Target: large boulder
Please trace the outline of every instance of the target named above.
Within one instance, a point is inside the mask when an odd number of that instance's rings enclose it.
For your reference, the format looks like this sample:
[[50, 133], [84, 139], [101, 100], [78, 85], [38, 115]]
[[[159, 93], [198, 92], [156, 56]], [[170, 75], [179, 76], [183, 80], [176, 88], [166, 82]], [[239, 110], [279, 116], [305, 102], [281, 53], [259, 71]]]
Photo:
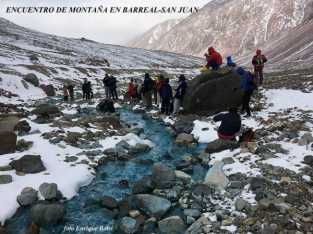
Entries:
[[57, 184], [53, 183], [44, 183], [39, 186], [39, 191], [42, 196], [45, 200], [49, 200], [56, 199], [58, 195], [58, 191]]
[[33, 114], [44, 117], [55, 116], [60, 115], [61, 113], [58, 107], [54, 105], [50, 104], [42, 104], [38, 106], [32, 111]]
[[11, 131], [15, 131], [15, 128], [16, 126], [19, 122], [19, 118], [16, 116], [9, 116], [7, 117], [6, 117], [2, 119], [1, 118], [0, 125], [0, 132]]
[[208, 143], [205, 151], [206, 153], [211, 154], [221, 152], [225, 150], [232, 150], [239, 147], [239, 144], [235, 141], [233, 141], [227, 140], [218, 139]]
[[31, 83], [33, 86], [38, 87], [39, 85], [39, 81], [38, 77], [34, 74], [32, 73], [30, 73], [26, 75], [23, 79], [29, 83]]
[[178, 216], [173, 216], [166, 218], [158, 222], [158, 225], [161, 233], [166, 234], [182, 234], [186, 231], [186, 227], [187, 228], [182, 219]]
[[243, 94], [240, 88], [240, 76], [230, 69], [224, 68], [218, 71], [210, 71], [210, 72], [201, 74], [189, 82], [187, 92], [184, 98], [183, 106], [185, 111], [188, 113], [207, 114], [212, 114], [228, 109], [229, 107], [241, 105], [242, 101], [242, 96]]
[[41, 156], [37, 155], [26, 155], [17, 160], [13, 160], [10, 164], [16, 171], [26, 173], [24, 174], [29, 174], [38, 173], [43, 171], [46, 170], [45, 165], [44, 167], [43, 163], [41, 159]]
[[133, 194], [140, 194], [151, 193], [153, 191], [154, 187], [152, 184], [152, 181], [151, 176], [145, 176], [143, 177], [135, 183], [132, 189]]
[[30, 211], [30, 215], [31, 221], [42, 227], [44, 227], [58, 224], [63, 218], [65, 214], [65, 208], [63, 204], [59, 203], [40, 203], [33, 206]]
[[134, 204], [136, 208], [142, 211], [151, 217], [160, 218], [169, 210], [171, 206], [171, 202], [168, 200], [157, 196], [146, 194], [140, 194], [134, 196]]
[[16, 149], [17, 137], [17, 136], [14, 132], [8, 131], [3, 131], [5, 132], [0, 132], [0, 155], [5, 154], [14, 153]]
[[26, 120], [23, 120], [19, 122], [15, 125], [14, 130], [15, 131], [17, 131], [19, 135], [22, 135], [30, 132], [31, 128], [29, 124]]
[[115, 109], [113, 101], [108, 99], [104, 99], [106, 100], [101, 100], [97, 106], [97, 110], [104, 113], [114, 113], [115, 111]]
[[120, 221], [118, 225], [118, 233], [128, 234], [132, 234], [136, 232], [138, 228], [137, 221], [134, 219], [130, 217], [123, 217]]
[[208, 185], [213, 186], [221, 190], [224, 190], [227, 186], [229, 183], [229, 181], [225, 174], [223, 170], [224, 163], [221, 161], [217, 161], [209, 170], [205, 178], [205, 182], [204, 183]]
[[40, 87], [46, 94], [48, 97], [51, 97], [56, 95], [56, 92], [54, 86], [50, 84], [48, 85], [41, 84]]
[[31, 187], [27, 187], [23, 189], [20, 195], [17, 196], [17, 201], [20, 205], [21, 206], [27, 206], [31, 205], [37, 201], [38, 197], [38, 192], [32, 188]]
[[156, 163], [158, 164], [154, 164], [152, 168], [152, 182], [155, 187], [159, 189], [165, 189], [170, 188], [174, 185], [175, 185], [176, 178], [175, 171], [171, 169], [165, 165], [160, 163]]
[[0, 175], [0, 185], [3, 184], [8, 184], [12, 182], [13, 180], [11, 175]]

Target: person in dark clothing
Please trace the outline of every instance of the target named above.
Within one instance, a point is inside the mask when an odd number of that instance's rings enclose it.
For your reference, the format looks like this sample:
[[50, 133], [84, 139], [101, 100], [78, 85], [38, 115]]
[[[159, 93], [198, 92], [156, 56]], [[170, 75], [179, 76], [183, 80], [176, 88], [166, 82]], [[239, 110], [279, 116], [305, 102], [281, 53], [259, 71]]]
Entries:
[[259, 48], [256, 52], [256, 54], [253, 58], [252, 61], [253, 67], [254, 65], [254, 70], [255, 76], [257, 79], [257, 85], [262, 85], [263, 83], [264, 76], [263, 74], [264, 64], [268, 61], [266, 57], [263, 55], [261, 50]]
[[83, 99], [84, 100], [88, 100], [88, 83], [87, 79], [84, 79], [84, 81], [82, 85]]
[[74, 98], [74, 85], [70, 83], [70, 85], [69, 83], [67, 87], [69, 94], [70, 98], [73, 102]]
[[184, 97], [186, 92], [187, 87], [187, 83], [184, 75], [180, 75], [179, 80], [179, 85], [176, 89], [175, 91], [176, 91], [174, 98], [174, 108], [173, 112], [174, 114], [178, 114]]
[[69, 94], [67, 86], [67, 84], [64, 84], [63, 87], [63, 93], [64, 101], [68, 102], [66, 101], [68, 101]]
[[163, 114], [170, 115], [171, 113], [171, 105], [173, 97], [172, 88], [169, 83], [169, 79], [167, 78], [166, 77], [165, 81], [160, 90], [160, 95], [162, 100], [161, 109], [161, 113]]
[[256, 88], [256, 84], [255, 83], [253, 74], [245, 70], [241, 67], [240, 66], [237, 70], [237, 72], [241, 77], [240, 85], [244, 92], [242, 103], [242, 111], [245, 112], [246, 110], [246, 116], [244, 117], [250, 117], [251, 115], [250, 103], [253, 93]]
[[227, 59], [227, 66], [230, 67], [236, 67], [237, 66], [235, 62], [234, 63], [231, 56], [229, 56], [225, 59]]
[[87, 99], [89, 100], [93, 99], [93, 92], [91, 82], [89, 82], [91, 81], [87, 82]]
[[117, 88], [117, 79], [113, 76], [111, 75], [108, 81], [109, 88], [110, 90], [110, 94], [112, 98], [112, 99], [116, 100], [118, 99]]
[[103, 84], [105, 89], [105, 93], [106, 99], [109, 99], [111, 95], [108, 80], [109, 82], [110, 77], [109, 74], [106, 74], [103, 80]]
[[153, 81], [148, 73], [146, 73], [144, 79], [144, 81], [142, 87], [142, 91], [141, 91], [143, 95], [144, 101], [144, 103], [148, 109], [149, 108], [152, 107], [152, 97], [154, 86], [154, 81]]
[[237, 112], [237, 108], [230, 108], [228, 113], [222, 113], [217, 115], [212, 119], [216, 122], [221, 122], [221, 125], [219, 126], [218, 133], [219, 138], [225, 140], [235, 140], [236, 136], [236, 134], [240, 131], [241, 127], [241, 120], [240, 116]]

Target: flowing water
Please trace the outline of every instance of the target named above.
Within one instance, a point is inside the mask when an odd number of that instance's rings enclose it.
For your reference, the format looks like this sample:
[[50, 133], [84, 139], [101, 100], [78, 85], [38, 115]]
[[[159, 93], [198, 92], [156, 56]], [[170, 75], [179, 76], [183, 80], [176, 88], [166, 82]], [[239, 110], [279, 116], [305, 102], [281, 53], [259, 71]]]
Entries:
[[[120, 109], [120, 116], [121, 120], [132, 125], [134, 124], [144, 128], [144, 136], [152, 141], [155, 145], [151, 151], [139, 155], [135, 158], [126, 162], [111, 162], [97, 168], [97, 174], [92, 183], [80, 189], [78, 195], [65, 203], [66, 207], [66, 214], [63, 224], [41, 231], [41, 234], [60, 233], [77, 233], [81, 234], [90, 233], [111, 233], [112, 224], [113, 220], [105, 215], [104, 211], [98, 205], [98, 203], [104, 195], [112, 196], [119, 200], [132, 191], [129, 189], [121, 189], [118, 185], [119, 181], [124, 180], [128, 180], [130, 189], [134, 182], [138, 180], [142, 177], [151, 173], [151, 164], [147, 164], [138, 163], [138, 159], [148, 159], [154, 162], [161, 162], [175, 169], [175, 164], [185, 156], [198, 153], [203, 149], [203, 145], [199, 145], [196, 149], [190, 149], [183, 147], [177, 147], [173, 142], [173, 137], [167, 132], [163, 123], [149, 118], [145, 118], [140, 114], [135, 113], [126, 109]], [[29, 224], [28, 214], [29, 210], [25, 209], [8, 221], [7, 229], [10, 234], [24, 234], [25, 227]], [[200, 167], [194, 169], [193, 179], [197, 180], [202, 179], [205, 173], [204, 169]], [[92, 229], [77, 231], [75, 228], [84, 228], [89, 227]], [[163, 157], [170, 154], [171, 158]], [[99, 228], [97, 231], [91, 228]]]

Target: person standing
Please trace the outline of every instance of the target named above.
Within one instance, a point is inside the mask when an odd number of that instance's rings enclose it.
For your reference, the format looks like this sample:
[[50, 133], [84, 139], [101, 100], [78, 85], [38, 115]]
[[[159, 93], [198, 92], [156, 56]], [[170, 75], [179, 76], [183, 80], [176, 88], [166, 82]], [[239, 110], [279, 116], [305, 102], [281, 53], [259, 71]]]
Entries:
[[254, 67], [254, 72], [256, 77], [257, 85], [258, 86], [263, 84], [264, 75], [263, 74], [264, 64], [268, 61], [264, 54], [263, 55], [261, 50], [259, 48], [256, 52], [256, 55], [253, 57], [252, 62], [252, 63]]
[[83, 84], [82, 85], [83, 99], [84, 100], [88, 100], [88, 82], [86, 78], [85, 77]]
[[71, 83], [69, 83], [67, 87], [69, 94], [69, 95], [71, 99], [72, 102], [74, 99], [74, 85]]
[[242, 103], [242, 112], [246, 112], [246, 116], [244, 117], [250, 117], [251, 115], [250, 103], [251, 99], [253, 93], [256, 88], [256, 84], [255, 83], [253, 74], [250, 72], [245, 70], [241, 67], [240, 66], [237, 70], [237, 72], [241, 77], [241, 82], [240, 80], [241, 86], [241, 87], [243, 90], [244, 91]]
[[93, 99], [93, 94], [92, 85], [90, 81], [88, 81], [87, 84], [87, 99], [89, 100]]
[[109, 87], [110, 91], [110, 92], [112, 99], [116, 100], [118, 99], [117, 88], [117, 82], [116, 78], [112, 75], [111, 75], [108, 82]]
[[236, 138], [236, 134], [240, 131], [241, 127], [241, 118], [237, 111], [237, 108], [230, 108], [228, 113], [223, 113], [216, 115], [213, 119], [213, 121], [217, 122], [221, 122], [221, 124], [218, 129], [218, 135], [219, 139], [226, 140], [235, 140]]
[[69, 97], [68, 87], [66, 83], [63, 85], [63, 98], [65, 102], [67, 102]]
[[145, 75], [142, 90], [144, 101], [144, 105], [145, 103], [146, 108], [151, 108], [152, 106], [152, 95], [154, 86], [154, 82], [153, 81], [148, 73], [145, 73]]
[[103, 84], [105, 89], [105, 93], [106, 99], [110, 99], [111, 93], [110, 95], [110, 90], [108, 82], [110, 78], [109, 74], [107, 73], [106, 73], [104, 78], [103, 80]]
[[157, 99], [157, 106], [159, 107], [161, 103], [161, 101], [160, 90], [162, 86], [164, 83], [164, 77], [161, 73], [158, 77], [157, 81], [156, 82]]
[[134, 83], [134, 79], [132, 78], [129, 83], [128, 86], [127, 94], [129, 99], [132, 101], [136, 98], [137, 94], [137, 89]]
[[169, 83], [169, 79], [167, 78], [166, 77], [165, 81], [160, 90], [160, 95], [162, 100], [161, 111], [162, 114], [170, 115], [171, 113], [171, 107], [173, 96], [172, 92], [172, 88]]
[[179, 80], [179, 84], [175, 91], [176, 91], [174, 98], [174, 109], [173, 111], [174, 115], [178, 114], [183, 101], [183, 99], [185, 95], [187, 87], [187, 83], [184, 75], [180, 75]]

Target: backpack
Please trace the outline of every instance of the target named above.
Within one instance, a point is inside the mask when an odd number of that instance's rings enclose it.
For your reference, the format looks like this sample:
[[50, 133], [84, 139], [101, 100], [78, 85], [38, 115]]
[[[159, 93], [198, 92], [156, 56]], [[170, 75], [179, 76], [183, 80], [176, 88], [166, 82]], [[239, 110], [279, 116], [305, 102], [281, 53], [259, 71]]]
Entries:
[[239, 138], [239, 142], [241, 143], [245, 142], [244, 143], [252, 142], [253, 138], [254, 138], [255, 132], [251, 129], [247, 129], [246, 131], [245, 129]]

